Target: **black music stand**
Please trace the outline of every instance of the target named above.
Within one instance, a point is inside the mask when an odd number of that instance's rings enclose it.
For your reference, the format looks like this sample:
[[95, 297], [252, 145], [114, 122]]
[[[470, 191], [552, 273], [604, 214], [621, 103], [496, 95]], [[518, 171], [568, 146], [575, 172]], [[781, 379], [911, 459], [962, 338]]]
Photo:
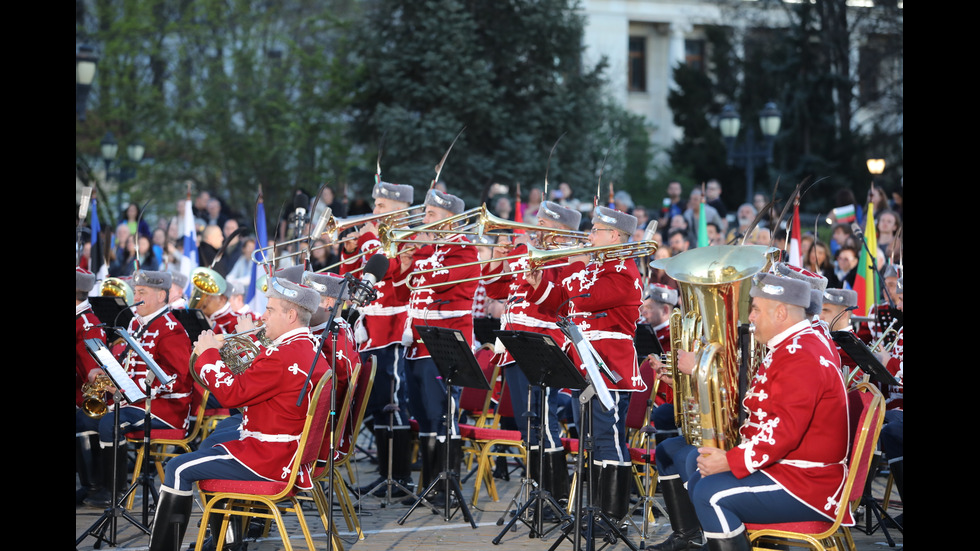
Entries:
[[171, 312], [174, 316], [181, 324], [187, 332], [191, 343], [195, 342], [203, 331], [213, 329], [202, 311], [198, 309], [172, 309]]
[[[134, 518], [122, 504], [141, 484], [135, 481], [120, 498], [116, 498], [119, 485], [116, 475], [119, 470], [115, 462], [119, 460], [118, 454], [113, 454], [113, 475], [110, 484], [110, 494], [109, 505], [99, 519], [76, 540], [76, 547], [88, 536], [96, 537], [96, 541], [93, 547], [99, 549], [103, 541], [114, 547], [117, 543], [118, 518], [122, 517], [146, 534], [150, 535], [146, 497], [146, 486], [144, 490], [143, 524]], [[145, 398], [149, 404], [150, 399], [128, 376], [125, 371], [117, 362], [101, 340], [97, 339], [86, 339], [85, 344], [90, 354], [102, 368], [104, 373], [110, 378], [117, 389], [114, 394], [114, 402], [118, 404], [125, 400], [135, 402]], [[120, 407], [114, 407], [114, 429], [113, 438], [117, 444], [120, 440]], [[107, 537], [105, 533], [111, 529], [111, 534]], [[148, 428], [147, 420], [144, 427]], [[152, 371], [149, 376], [153, 376]]]
[[831, 335], [835, 343], [845, 351], [863, 372], [869, 375], [872, 382], [884, 385], [896, 385], [900, 384], [863, 341], [858, 338], [852, 331], [832, 331]]
[[453, 386], [459, 386], [489, 391], [491, 388], [468, 343], [460, 330], [429, 326], [415, 326], [428, 350], [446, 385], [447, 401], [445, 420], [446, 430], [445, 463], [446, 469], [421, 492], [408, 512], [398, 521], [399, 525], [403, 524], [410, 514], [424, 501], [434, 512], [438, 513], [438, 509], [426, 500], [425, 496], [440, 483], [444, 483], [444, 520], [449, 521], [455, 513], [451, 507], [451, 499], [454, 494], [458, 501], [458, 510], [462, 510], [464, 518], [469, 521], [474, 530], [477, 526], [465, 502], [459, 480], [459, 474], [451, 463], [451, 445], [450, 441], [453, 418]]
[[651, 325], [647, 324], [637, 324], [634, 337], [634, 344], [638, 358], [641, 360], [652, 354], [661, 356], [664, 352], [656, 333]]
[[100, 321], [107, 326], [104, 329], [106, 333], [106, 342], [111, 343], [115, 341], [119, 338], [115, 329], [109, 325], [119, 325], [127, 328], [134, 315], [132, 310], [126, 303], [125, 298], [114, 296], [90, 296], [89, 301], [92, 307], [93, 312]]
[[[851, 358], [863, 372], [869, 375], [872, 382], [881, 385], [896, 385], [900, 384], [863, 341], [850, 331], [834, 331], [830, 333], [834, 340]], [[898, 529], [900, 533], [904, 533], [902, 527], [896, 523], [873, 495], [873, 473], [877, 472], [880, 459], [880, 453], [876, 453], [864, 487], [860, 503], [866, 507], [866, 523], [864, 529], [858, 528], [868, 535], [873, 534], [880, 527], [890, 547], [895, 547], [895, 542], [888, 532], [887, 526], [890, 524]], [[876, 520], [872, 524], [872, 516]], [[882, 522], [886, 519], [891, 522]]]
[[[583, 522], [585, 522], [586, 551], [595, 550], [595, 541], [593, 537], [597, 521], [604, 522], [609, 529], [603, 540], [608, 544], [614, 544], [616, 539], [622, 540], [632, 551], [639, 551], [637, 547], [628, 539], [619, 527], [619, 519], [610, 519], [601, 508], [594, 506], [594, 497], [592, 491], [595, 468], [590, 466], [588, 473], [589, 480], [586, 486], [589, 492], [588, 504], [583, 507], [582, 500], [585, 456], [591, 458], [594, 447], [593, 432], [592, 399], [596, 397], [602, 407], [608, 407], [602, 402], [609, 399], [609, 392], [602, 375], [607, 372], [613, 379], [618, 380], [618, 375], [607, 367], [590, 361], [586, 356], [595, 352], [587, 340], [569, 318], [559, 318], [557, 324], [579, 352], [586, 374], [587, 385], [581, 392], [579, 398], [580, 418], [584, 426], [580, 427], [579, 452], [576, 464], [575, 512], [574, 521], [569, 524], [570, 519], [565, 519], [561, 526], [562, 534], [548, 550], [553, 551], [560, 545], [563, 539], [571, 540], [576, 551], [580, 550]], [[574, 531], [574, 537], [569, 536], [569, 531]]]
[[[525, 331], [505, 331], [499, 330], [494, 332], [513, 357], [519, 367], [527, 377], [531, 387], [540, 387], [541, 397], [537, 414], [538, 422], [536, 426], [529, 427], [528, 431], [537, 430], [540, 450], [538, 457], [538, 473], [544, 473], [544, 453], [541, 444], [544, 440], [540, 424], [546, 415], [544, 391], [544, 387], [580, 390], [587, 386], [587, 382], [565, 353], [550, 335]], [[543, 513], [545, 507], [551, 507], [554, 513], [563, 520], [570, 520], [569, 516], [556, 499], [536, 481], [531, 480], [533, 489], [527, 499], [492, 543], [498, 544], [505, 533], [512, 529], [518, 520], [530, 528], [529, 538], [543, 537], [561, 525], [561, 523], [544, 532]], [[524, 517], [525, 512], [533, 506], [536, 514], [530, 524]], [[526, 480], [530, 477], [526, 477], [511, 503], [516, 504], [518, 497], [525, 490]], [[503, 517], [497, 521], [498, 526], [503, 524]]]

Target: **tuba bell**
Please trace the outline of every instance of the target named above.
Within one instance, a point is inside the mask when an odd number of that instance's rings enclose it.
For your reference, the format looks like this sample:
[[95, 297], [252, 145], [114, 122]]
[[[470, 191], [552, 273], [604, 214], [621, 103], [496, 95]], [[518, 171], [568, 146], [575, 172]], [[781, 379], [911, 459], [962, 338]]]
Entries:
[[108, 277], [102, 281], [98, 295], [102, 296], [119, 297], [124, 299], [127, 305], [132, 305], [134, 302], [134, 292], [132, 287], [129, 283], [122, 279], [117, 277]]
[[187, 309], [199, 309], [202, 302], [206, 296], [220, 295], [226, 292], [227, 284], [223, 276], [214, 270], [206, 267], [200, 266], [191, 271], [190, 277], [192, 288], [191, 292], [187, 305]]
[[[774, 248], [762, 246], [713, 246], [689, 250], [676, 256], [655, 261], [651, 267], [663, 269], [679, 283], [684, 310], [676, 309], [671, 317], [672, 358], [671, 367], [675, 383], [675, 413], [679, 430], [691, 445], [716, 447], [727, 451], [737, 444], [740, 406], [740, 376], [746, 382], [754, 369], [752, 354], [743, 353], [740, 329], [748, 320], [752, 276], [771, 265]], [[679, 348], [696, 354], [695, 369], [689, 377], [676, 370], [676, 352]]]

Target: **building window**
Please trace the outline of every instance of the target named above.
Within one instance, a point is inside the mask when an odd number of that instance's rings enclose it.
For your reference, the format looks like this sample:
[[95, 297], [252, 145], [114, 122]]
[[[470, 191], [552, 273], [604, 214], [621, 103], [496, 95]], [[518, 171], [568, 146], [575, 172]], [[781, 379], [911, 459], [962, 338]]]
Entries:
[[705, 69], [705, 40], [689, 40], [685, 40], [685, 62], [688, 67], [703, 72]]
[[629, 91], [636, 92], [644, 92], [647, 90], [646, 79], [646, 37], [640, 36], [629, 36], [629, 70], [628, 81]]

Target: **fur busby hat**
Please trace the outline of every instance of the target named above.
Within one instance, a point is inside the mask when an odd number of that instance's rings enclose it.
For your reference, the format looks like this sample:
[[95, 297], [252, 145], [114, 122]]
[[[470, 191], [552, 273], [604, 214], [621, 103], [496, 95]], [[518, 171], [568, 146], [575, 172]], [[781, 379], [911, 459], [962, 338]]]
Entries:
[[444, 209], [455, 215], [460, 214], [464, 211], [464, 204], [462, 199], [450, 194], [442, 192], [436, 189], [432, 189], [428, 193], [424, 202], [425, 205], [430, 205]]
[[411, 204], [413, 200], [414, 190], [412, 186], [395, 184], [382, 181], [374, 186], [372, 193], [372, 198], [384, 198]]
[[802, 280], [792, 278], [773, 273], [762, 273], [755, 276], [750, 292], [750, 297], [765, 298], [807, 309], [811, 302], [811, 287]]
[[596, 206], [592, 220], [593, 225], [600, 223], [614, 228], [628, 235], [632, 235], [636, 229], [637, 223], [637, 218], [629, 214], [624, 213], [602, 206]]
[[538, 213], [539, 218], [546, 218], [558, 223], [571, 230], [578, 230], [581, 222], [582, 213], [578, 210], [569, 208], [550, 201], [545, 201], [540, 206]]

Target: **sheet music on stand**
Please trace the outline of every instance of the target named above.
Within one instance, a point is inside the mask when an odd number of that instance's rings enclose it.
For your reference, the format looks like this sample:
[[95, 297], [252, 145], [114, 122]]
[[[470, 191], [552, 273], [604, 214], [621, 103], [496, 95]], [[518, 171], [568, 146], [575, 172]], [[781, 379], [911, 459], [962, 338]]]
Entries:
[[615, 402], [602, 376], [604, 373], [613, 383], [618, 382], [621, 378], [618, 374], [610, 370], [600, 358], [588, 340], [584, 336], [576, 325], [566, 318], [558, 321], [558, 325], [569, 338], [578, 352], [588, 376], [588, 380], [593, 386], [602, 407], [608, 412], [615, 406]]
[[191, 343], [195, 342], [203, 331], [213, 329], [202, 311], [198, 309], [175, 309], [171, 311], [187, 332], [190, 339]]
[[637, 324], [634, 337], [634, 343], [639, 361], [642, 362], [644, 358], [652, 354], [659, 356], [664, 353], [663, 349], [654, 329], [650, 324]]
[[147, 366], [147, 368], [153, 372], [156, 379], [161, 385], [165, 386], [177, 379], [176, 375], [171, 375], [162, 370], [158, 363], [146, 352], [140, 344], [129, 332], [124, 329], [119, 328], [117, 331], [119, 335]]
[[863, 341], [859, 339], [852, 331], [832, 331], [831, 335], [835, 342], [845, 351], [864, 373], [870, 375], [872, 381], [887, 385], [901, 385]]
[[462, 332], [458, 330], [432, 326], [416, 326], [417, 330], [444, 379], [452, 385], [483, 390], [492, 390], [483, 372]]
[[118, 362], [103, 342], [99, 339], [85, 339], [85, 344], [93, 358], [99, 363], [103, 370], [126, 400], [130, 403], [135, 403], [144, 400], [146, 396], [136, 383], [129, 377], [126, 371]]

